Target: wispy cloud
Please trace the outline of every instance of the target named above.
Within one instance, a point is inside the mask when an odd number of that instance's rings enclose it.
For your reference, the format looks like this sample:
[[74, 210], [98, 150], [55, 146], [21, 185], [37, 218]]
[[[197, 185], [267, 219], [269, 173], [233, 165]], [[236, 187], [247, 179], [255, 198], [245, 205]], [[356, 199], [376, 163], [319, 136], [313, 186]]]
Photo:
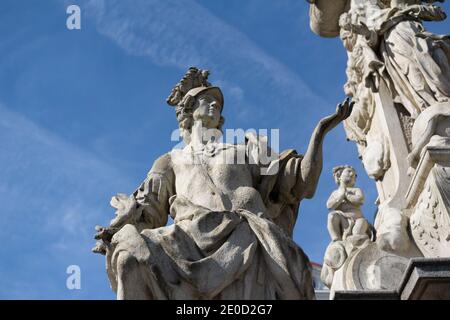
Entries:
[[[117, 0], [86, 0], [84, 7], [85, 12], [94, 21], [99, 33], [109, 38], [131, 55], [148, 57], [155, 64], [185, 70], [187, 66], [195, 65], [212, 69], [215, 79], [224, 80], [233, 88], [242, 87], [242, 83], [252, 83], [252, 86], [237, 94], [231, 89], [226, 98], [232, 103], [227, 103], [227, 108], [241, 109], [244, 105], [259, 116], [289, 122], [297, 115], [308, 113], [315, 108], [322, 108], [327, 105], [323, 99], [314, 94], [301, 77], [262, 49], [244, 34], [209, 11], [193, 0], [136, 0], [131, 3]], [[258, 104], [271, 99], [276, 115], [267, 112], [263, 115], [258, 113]], [[239, 105], [233, 106], [233, 102]]]
[[[0, 260], [10, 262], [0, 264], [0, 297], [45, 298], [62, 296], [71, 297], [65, 290], [65, 268], [70, 264], [79, 264], [83, 270], [90, 270], [84, 283], [96, 286], [95, 290], [109, 290], [106, 278], [98, 278], [99, 274], [105, 276], [103, 264], [88, 252], [93, 243], [92, 236], [93, 226], [97, 223], [108, 223], [113, 211], [108, 206], [110, 196], [116, 192], [130, 192], [138, 182], [131, 181], [111, 164], [68, 142], [22, 115], [0, 104], [0, 201], [2, 205], [0, 242], [9, 244], [0, 249]], [[181, 74], [190, 64], [213, 70], [213, 79], [224, 88], [226, 95], [228, 112], [239, 118], [276, 118], [269, 112], [260, 112], [259, 104], [271, 99], [274, 109], [278, 108], [277, 116], [281, 122], [292, 110], [293, 101], [305, 100], [303, 112], [314, 102], [320, 103], [320, 99], [314, 96], [301, 78], [261, 49], [241, 32], [214, 15], [194, 1], [147, 1], [137, 0], [132, 2], [99, 0], [84, 2], [83, 12], [89, 15], [100, 34], [110, 39], [130, 55], [146, 57], [157, 65], [174, 68]], [[15, 56], [11, 55], [0, 62], [7, 66]]]
[[[157, 65], [180, 70], [180, 75], [190, 64], [212, 70], [212, 79], [224, 89], [226, 104], [225, 118], [230, 114], [243, 125], [247, 125], [246, 118], [259, 128], [280, 128], [283, 149], [285, 144], [304, 152], [313, 128], [321, 117], [334, 111], [334, 105], [330, 105], [324, 97], [317, 96], [308, 84], [302, 79], [302, 75], [295, 72], [257, 44], [245, 34], [193, 0], [136, 0], [131, 3], [118, 0], [86, 0], [83, 5], [85, 11], [94, 23], [99, 33], [114, 42], [129, 55], [147, 58]], [[316, 250], [320, 245], [323, 249], [329, 240], [326, 231], [326, 220], [316, 224], [315, 231], [320, 230], [320, 235], [313, 232], [309, 226], [317, 222], [317, 214], [327, 217], [325, 205], [328, 194], [319, 193], [314, 201], [302, 204], [302, 215], [309, 214], [301, 224], [297, 224], [297, 240], [299, 234], [306, 235], [299, 243], [306, 243], [313, 253], [315, 261], [320, 261], [324, 250]], [[356, 155], [356, 149], [352, 152], [326, 152], [326, 160], [324, 174], [330, 176], [331, 167], [341, 163], [354, 163], [347, 160]], [[333, 141], [333, 150], [350, 150], [342, 131], [338, 132], [334, 131], [326, 141]], [[324, 177], [321, 181], [321, 190], [327, 189], [331, 191], [334, 186], [331, 178]], [[305, 3], [298, 19], [306, 22], [308, 13]], [[234, 126], [233, 122], [227, 120], [226, 127]], [[298, 52], [300, 60], [302, 55], [307, 52]], [[304, 28], [302, 36], [310, 30]], [[255, 15], [258, 7], [255, 0]]]
[[[108, 159], [107, 152], [98, 152], [102, 159], [60, 138], [12, 109], [33, 98], [27, 85], [31, 75], [42, 81], [40, 76], [45, 66], [19, 75], [13, 68], [10, 73], [27, 80], [19, 82], [17, 95], [28, 99], [16, 99], [16, 105], [0, 106], [0, 200], [2, 212], [0, 218], [2, 229], [0, 240], [8, 245], [0, 247], [0, 260], [9, 262], [0, 264], [0, 297], [38, 298], [61, 297], [73, 297], [74, 293], [68, 293], [65, 288], [65, 269], [68, 264], [80, 264], [84, 275], [82, 297], [102, 297], [101, 293], [111, 294], [105, 274], [103, 258], [91, 255], [93, 225], [107, 223], [113, 214], [108, 204], [110, 196], [117, 192], [129, 192], [140, 182], [128, 180], [129, 172], [119, 172]], [[248, 120], [262, 128], [282, 128], [282, 135], [291, 147], [300, 147], [308, 141], [311, 129], [320, 113], [332, 111], [322, 97], [317, 97], [299, 73], [294, 72], [238, 29], [192, 0], [79, 0], [83, 14], [82, 34], [70, 33], [74, 40], [77, 35], [97, 40], [109, 39], [107, 49], [113, 48], [112, 43], [129, 55], [127, 63], [150, 61], [161, 68], [153, 69], [174, 73], [174, 84], [189, 65], [195, 65], [212, 70], [211, 80], [225, 91], [227, 126], [232, 126], [237, 122], [246, 129]], [[316, 261], [322, 258], [318, 243], [324, 248], [327, 241], [325, 222], [318, 226], [312, 215], [318, 214], [326, 217], [325, 203], [327, 194], [322, 193], [311, 203], [302, 204], [302, 214], [309, 214], [310, 220], [303, 220], [297, 233], [306, 235], [304, 242], [308, 253], [314, 253]], [[0, 59], [0, 66], [21, 65], [26, 61], [33, 65], [33, 56], [40, 47], [48, 44], [37, 38], [21, 39], [19, 48]], [[97, 152], [113, 141], [126, 130], [138, 130], [132, 124], [119, 132], [93, 136], [89, 142]], [[321, 180], [333, 182], [330, 175], [331, 160], [351, 157], [342, 151], [326, 155], [330, 166], [324, 170], [327, 177]], [[155, 140], [155, 144], [164, 144], [153, 127], [141, 137]], [[120, 162], [132, 162], [141, 157], [134, 154], [121, 157]], [[80, 45], [80, 52], [91, 58], [89, 49]], [[86, 89], [87, 96], [97, 94], [96, 88]], [[340, 142], [333, 143], [334, 150], [344, 150]], [[151, 81], [158, 81], [158, 75], [152, 75], [148, 85], [152, 85]], [[104, 74], [98, 72], [95, 77], [103, 82]], [[332, 136], [333, 141], [344, 141], [342, 135], [338, 138]], [[67, 89], [67, 82], [57, 88]], [[64, 2], [56, 0], [62, 10]], [[258, 9], [258, 0], [254, 0], [254, 7]], [[29, 48], [37, 41], [40, 46]], [[71, 126], [70, 119], [62, 124]], [[306, 10], [301, 13], [303, 18], [308, 14]], [[42, 102], [49, 103], [44, 96]]]
[[9, 262], [0, 264], [1, 283], [0, 296], [5, 297], [9, 293], [24, 289], [23, 283], [28, 283], [29, 290], [21, 292], [22, 297], [57, 297], [55, 290], [65, 290], [65, 268], [70, 264], [77, 264], [83, 266], [95, 265], [96, 259], [89, 253], [89, 249], [94, 243], [92, 237], [95, 224], [107, 223], [113, 214], [113, 210], [109, 208], [108, 199], [115, 192], [121, 190], [130, 192], [131, 184], [122, 174], [109, 164], [99, 160], [91, 154], [67, 142], [24, 117], [0, 105], [0, 197], [1, 209], [0, 222], [2, 226], [0, 240], [4, 245], [0, 251], [0, 260]]
[[[55, 202], [62, 203], [58, 198], [69, 199], [75, 199], [93, 192], [96, 188], [109, 189], [108, 184], [127, 186], [126, 178], [112, 166], [104, 161], [98, 159], [92, 154], [78, 147], [67, 142], [21, 115], [10, 110], [0, 104], [0, 143], [2, 150], [0, 154], [0, 174], [2, 178], [0, 182], [1, 190], [8, 191], [8, 195], [16, 200], [23, 199], [28, 204], [36, 205], [49, 212], [55, 212], [57, 208], [51, 207], [49, 203], [43, 202], [42, 198], [36, 197], [37, 194], [46, 194], [51, 195], [50, 200], [53, 206]], [[16, 209], [21, 209], [21, 201], [15, 202], [11, 200], [5, 202]], [[7, 219], [7, 215], [3, 214], [0, 219]]]

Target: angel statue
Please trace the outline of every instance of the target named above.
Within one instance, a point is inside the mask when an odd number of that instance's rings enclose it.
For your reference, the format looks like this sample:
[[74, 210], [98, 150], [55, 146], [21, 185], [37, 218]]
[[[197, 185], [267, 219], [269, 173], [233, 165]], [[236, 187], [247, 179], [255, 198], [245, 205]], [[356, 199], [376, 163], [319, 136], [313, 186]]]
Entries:
[[324, 264], [321, 273], [321, 279], [329, 288], [333, 289], [333, 282], [335, 274], [344, 264], [347, 259], [357, 250], [362, 248], [370, 243], [373, 239], [373, 229], [363, 215], [361, 208], [364, 202], [364, 196], [362, 190], [355, 185], [357, 175], [355, 169], [347, 165], [335, 167], [333, 170], [333, 175], [338, 188], [330, 196], [327, 202], [327, 207], [329, 210], [327, 227], [331, 238], [331, 242], [327, 247], [324, 258]]
[[352, 167], [347, 165], [334, 168], [333, 173], [338, 189], [331, 194], [327, 202], [327, 206], [330, 211], [328, 218], [328, 228], [332, 241], [340, 241], [345, 240], [350, 236], [360, 236], [369, 238], [371, 234], [369, 224], [362, 214], [361, 207], [364, 202], [364, 196], [361, 189], [355, 187], [356, 176], [356, 170]]
[[434, 2], [444, 2], [444, 0], [378, 0], [365, 2], [363, 10], [365, 14], [365, 19], [355, 22], [350, 20], [346, 23], [341, 23], [341, 27], [348, 32], [358, 34], [364, 37], [370, 47], [377, 53], [379, 58], [384, 64], [390, 88], [395, 102], [403, 105], [414, 119], [426, 108], [441, 103], [446, 103], [450, 101], [450, 40], [448, 36], [437, 35], [426, 31], [423, 25], [423, 21], [441, 21], [446, 19], [446, 15], [440, 7], [433, 5]]
[[[222, 115], [224, 99], [220, 88], [211, 85], [207, 80], [209, 72], [192, 67], [172, 91], [168, 101], [169, 105], [174, 106], [185, 147], [168, 152], [155, 161], [145, 180], [132, 195], [116, 195], [111, 202], [118, 214], [108, 227], [97, 227], [95, 252], [105, 254], [108, 277], [118, 299], [315, 299], [308, 258], [292, 239], [300, 200], [313, 198], [322, 168], [322, 147], [325, 135], [350, 115], [353, 105], [348, 99], [338, 106], [335, 113], [321, 120], [313, 133], [306, 153], [303, 157], [292, 150], [284, 151], [268, 163], [262, 160], [264, 146], [261, 137], [248, 135], [243, 143], [229, 144], [220, 141], [221, 128], [225, 121]], [[169, 214], [175, 223], [166, 226]], [[243, 154], [243, 161], [235, 161]]]

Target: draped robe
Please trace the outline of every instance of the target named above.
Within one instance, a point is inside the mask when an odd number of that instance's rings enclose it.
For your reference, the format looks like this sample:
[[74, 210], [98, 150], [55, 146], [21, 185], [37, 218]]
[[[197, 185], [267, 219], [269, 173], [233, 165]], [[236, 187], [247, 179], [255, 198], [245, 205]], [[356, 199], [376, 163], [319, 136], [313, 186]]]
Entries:
[[[120, 255], [124, 254], [138, 262], [133, 270], [138, 280], [145, 284], [148, 299], [315, 299], [308, 258], [292, 239], [293, 229], [296, 220], [299, 203], [303, 197], [304, 183], [301, 177], [300, 168], [302, 157], [292, 150], [287, 150], [269, 164], [279, 168], [269, 175], [262, 175], [263, 164], [249, 161], [248, 144], [218, 145], [214, 155], [203, 152], [197, 155], [187, 147], [183, 150], [176, 149], [157, 160], [145, 180], [133, 195], [142, 211], [140, 220], [134, 224], [128, 224], [115, 234], [107, 254], [107, 270], [112, 287], [121, 298], [129, 296], [127, 292], [132, 284], [122, 282], [131, 281], [120, 266]], [[235, 159], [242, 150], [245, 155], [244, 163], [238, 164], [223, 160]], [[174, 223], [166, 226], [168, 214], [173, 218]]]

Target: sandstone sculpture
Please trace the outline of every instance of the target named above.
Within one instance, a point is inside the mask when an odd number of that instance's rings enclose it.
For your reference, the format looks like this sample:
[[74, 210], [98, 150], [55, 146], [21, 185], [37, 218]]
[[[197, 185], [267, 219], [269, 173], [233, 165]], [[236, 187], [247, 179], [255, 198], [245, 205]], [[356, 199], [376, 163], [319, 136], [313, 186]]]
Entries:
[[[339, 106], [334, 114], [320, 121], [313, 134], [306, 154], [302, 156], [291, 150], [284, 151], [269, 162], [262, 161], [264, 145], [262, 137], [249, 135], [243, 144], [227, 144], [219, 141], [224, 120], [222, 113], [224, 101], [220, 88], [212, 86], [207, 80], [209, 72], [190, 67], [188, 72], [172, 91], [167, 103], [175, 107], [177, 119], [186, 145], [183, 149], [174, 149], [156, 160], [143, 183], [132, 195], [117, 194], [111, 201], [117, 215], [108, 227], [97, 227], [95, 252], [105, 254], [109, 279], [118, 299], [314, 299], [314, 294], [307, 256], [291, 239], [300, 201], [305, 198], [313, 198], [322, 168], [322, 145], [326, 133], [350, 115], [353, 105], [347, 100]], [[166, 227], [169, 213], [175, 222]], [[244, 162], [236, 162], [243, 155]]]
[[366, 290], [383, 289], [394, 290], [397, 283], [394, 278], [400, 278], [407, 266], [407, 259], [399, 257], [379, 249], [374, 241], [375, 235], [371, 226], [363, 215], [361, 208], [364, 202], [364, 195], [360, 188], [355, 187], [357, 173], [353, 167], [346, 165], [335, 167], [332, 173], [339, 188], [331, 194], [327, 204], [329, 211], [327, 227], [332, 241], [326, 249], [321, 275], [322, 281], [332, 290], [332, 297], [335, 291], [344, 290]]
[[[310, 18], [312, 30], [322, 37], [340, 37], [348, 54], [346, 93], [356, 104], [350, 117], [343, 122], [348, 139], [356, 142], [359, 154], [366, 171], [376, 182], [378, 194], [378, 211], [375, 222], [377, 250], [391, 253], [396, 259], [418, 257], [450, 257], [450, 188], [448, 184], [450, 161], [449, 133], [450, 129], [449, 115], [450, 105], [450, 38], [445, 35], [432, 34], [424, 29], [423, 21], [443, 21], [447, 16], [435, 3], [444, 1], [396, 0], [308, 0], [311, 4]], [[400, 279], [393, 278], [390, 287], [395, 287]]]
[[341, 166], [334, 168], [333, 173], [338, 189], [331, 194], [327, 203], [327, 207], [331, 210], [328, 216], [328, 228], [332, 241], [340, 241], [345, 240], [351, 236], [360, 236], [366, 238], [370, 238], [370, 229], [367, 221], [362, 214], [361, 207], [364, 202], [364, 196], [361, 189], [354, 187], [356, 180], [356, 173], [353, 167], [349, 166]]
[[327, 227], [332, 241], [328, 247], [325, 254], [321, 277], [323, 282], [332, 289], [334, 274], [338, 269], [342, 267], [349, 254], [357, 247], [364, 245], [371, 237], [371, 232], [369, 224], [362, 214], [361, 207], [364, 202], [364, 196], [362, 190], [354, 186], [356, 181], [356, 171], [350, 166], [341, 166], [334, 168], [333, 173], [338, 189], [331, 194], [327, 202], [327, 206], [329, 210]]

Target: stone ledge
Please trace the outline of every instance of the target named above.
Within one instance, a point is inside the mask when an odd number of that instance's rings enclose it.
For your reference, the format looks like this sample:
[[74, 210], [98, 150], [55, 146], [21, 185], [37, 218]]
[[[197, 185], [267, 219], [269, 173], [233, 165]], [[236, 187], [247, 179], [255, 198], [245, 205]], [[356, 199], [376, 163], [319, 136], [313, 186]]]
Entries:
[[397, 291], [380, 290], [375, 290], [371, 291], [336, 291], [334, 294], [333, 300], [399, 300], [399, 296]]
[[412, 258], [409, 263], [401, 281], [398, 290], [392, 291], [385, 290], [363, 291], [336, 291], [332, 297], [333, 300], [420, 300], [450, 300], [450, 258]]
[[407, 208], [410, 209], [414, 207], [429, 175], [431, 170], [436, 163], [440, 163], [442, 162], [449, 161], [450, 157], [450, 147], [438, 147], [428, 146], [425, 151], [422, 155], [419, 163], [409, 186], [405, 197], [406, 197]]
[[450, 300], [450, 258], [412, 258], [406, 270], [398, 291], [402, 300]]

